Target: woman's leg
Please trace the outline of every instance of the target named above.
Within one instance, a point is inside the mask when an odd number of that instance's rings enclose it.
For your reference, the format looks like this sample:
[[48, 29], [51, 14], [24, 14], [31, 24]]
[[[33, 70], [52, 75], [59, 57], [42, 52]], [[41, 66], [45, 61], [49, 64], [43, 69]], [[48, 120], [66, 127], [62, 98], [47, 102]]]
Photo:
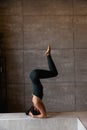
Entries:
[[49, 55], [48, 57], [47, 55], [48, 67], [49, 65], [49, 70], [37, 69], [33, 70], [30, 76], [31, 78], [32, 80], [33, 78], [33, 82], [37, 82], [38, 79], [41, 79], [54, 77], [58, 75], [58, 73], [54, 63], [51, 57], [51, 55]]
[[50, 53], [51, 53], [51, 48], [49, 45], [48, 48], [46, 52], [45, 53], [47, 57], [48, 67], [49, 65], [49, 70], [37, 69], [33, 70], [30, 76], [31, 77], [36, 80], [36, 79], [49, 78], [57, 76], [58, 74], [56, 67], [53, 61]]

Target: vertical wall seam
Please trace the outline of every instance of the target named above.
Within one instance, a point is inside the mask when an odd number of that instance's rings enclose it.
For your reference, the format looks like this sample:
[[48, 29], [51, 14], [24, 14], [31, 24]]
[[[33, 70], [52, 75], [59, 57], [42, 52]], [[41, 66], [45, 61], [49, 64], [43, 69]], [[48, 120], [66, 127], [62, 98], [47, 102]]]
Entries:
[[23, 0], [21, 0], [22, 13], [22, 30], [23, 42], [23, 71], [24, 83], [23, 82], [24, 88], [24, 111], [25, 109], [25, 80], [24, 67], [24, 21], [23, 8]]
[[75, 112], [76, 110], [76, 72], [75, 68], [76, 64], [75, 59], [75, 34], [74, 30], [75, 32], [74, 28], [75, 30], [74, 23], [74, 17], [75, 19], [74, 14], [74, 0], [72, 0], [72, 6], [73, 10], [72, 23], [73, 36], [73, 49], [74, 61], [74, 90], [75, 102]]

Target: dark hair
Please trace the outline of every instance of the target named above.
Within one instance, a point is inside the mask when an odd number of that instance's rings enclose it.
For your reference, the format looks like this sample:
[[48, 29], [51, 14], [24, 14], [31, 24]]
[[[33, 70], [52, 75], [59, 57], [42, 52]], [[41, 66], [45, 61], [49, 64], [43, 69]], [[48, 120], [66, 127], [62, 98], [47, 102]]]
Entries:
[[33, 104], [28, 111], [27, 109], [26, 115], [29, 115], [29, 111], [30, 112], [34, 115], [39, 115], [41, 113], [37, 110], [35, 110]]

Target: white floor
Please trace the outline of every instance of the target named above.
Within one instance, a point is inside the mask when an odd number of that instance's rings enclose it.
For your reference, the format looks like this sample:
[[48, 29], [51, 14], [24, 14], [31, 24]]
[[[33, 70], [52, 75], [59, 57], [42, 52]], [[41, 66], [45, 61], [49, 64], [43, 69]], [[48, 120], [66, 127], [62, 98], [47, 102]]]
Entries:
[[43, 119], [39, 119], [28, 117], [30, 116], [25, 115], [25, 113], [9, 113], [7, 114], [0, 114], [0, 130], [86, 130], [86, 129], [82, 124], [78, 118], [74, 117], [70, 118], [72, 117], [60, 117], [56, 115], [54, 116], [48, 115], [48, 118]]

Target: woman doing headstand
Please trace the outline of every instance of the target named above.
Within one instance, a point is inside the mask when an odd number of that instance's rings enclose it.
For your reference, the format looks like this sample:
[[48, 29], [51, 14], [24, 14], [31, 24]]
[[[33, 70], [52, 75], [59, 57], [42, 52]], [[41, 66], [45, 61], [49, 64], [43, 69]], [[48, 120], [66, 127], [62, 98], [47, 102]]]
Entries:
[[26, 112], [26, 114], [32, 116], [30, 117], [43, 118], [47, 117], [46, 110], [44, 105], [42, 101], [43, 95], [43, 87], [40, 81], [40, 79], [42, 79], [54, 77], [58, 75], [58, 73], [55, 65], [52, 59], [51, 54], [51, 48], [52, 47], [48, 46], [47, 51], [44, 53], [46, 54], [49, 68], [49, 70], [36, 69], [31, 72], [30, 74], [30, 78], [32, 82], [33, 86], [33, 95], [32, 100], [33, 104], [30, 109]]

